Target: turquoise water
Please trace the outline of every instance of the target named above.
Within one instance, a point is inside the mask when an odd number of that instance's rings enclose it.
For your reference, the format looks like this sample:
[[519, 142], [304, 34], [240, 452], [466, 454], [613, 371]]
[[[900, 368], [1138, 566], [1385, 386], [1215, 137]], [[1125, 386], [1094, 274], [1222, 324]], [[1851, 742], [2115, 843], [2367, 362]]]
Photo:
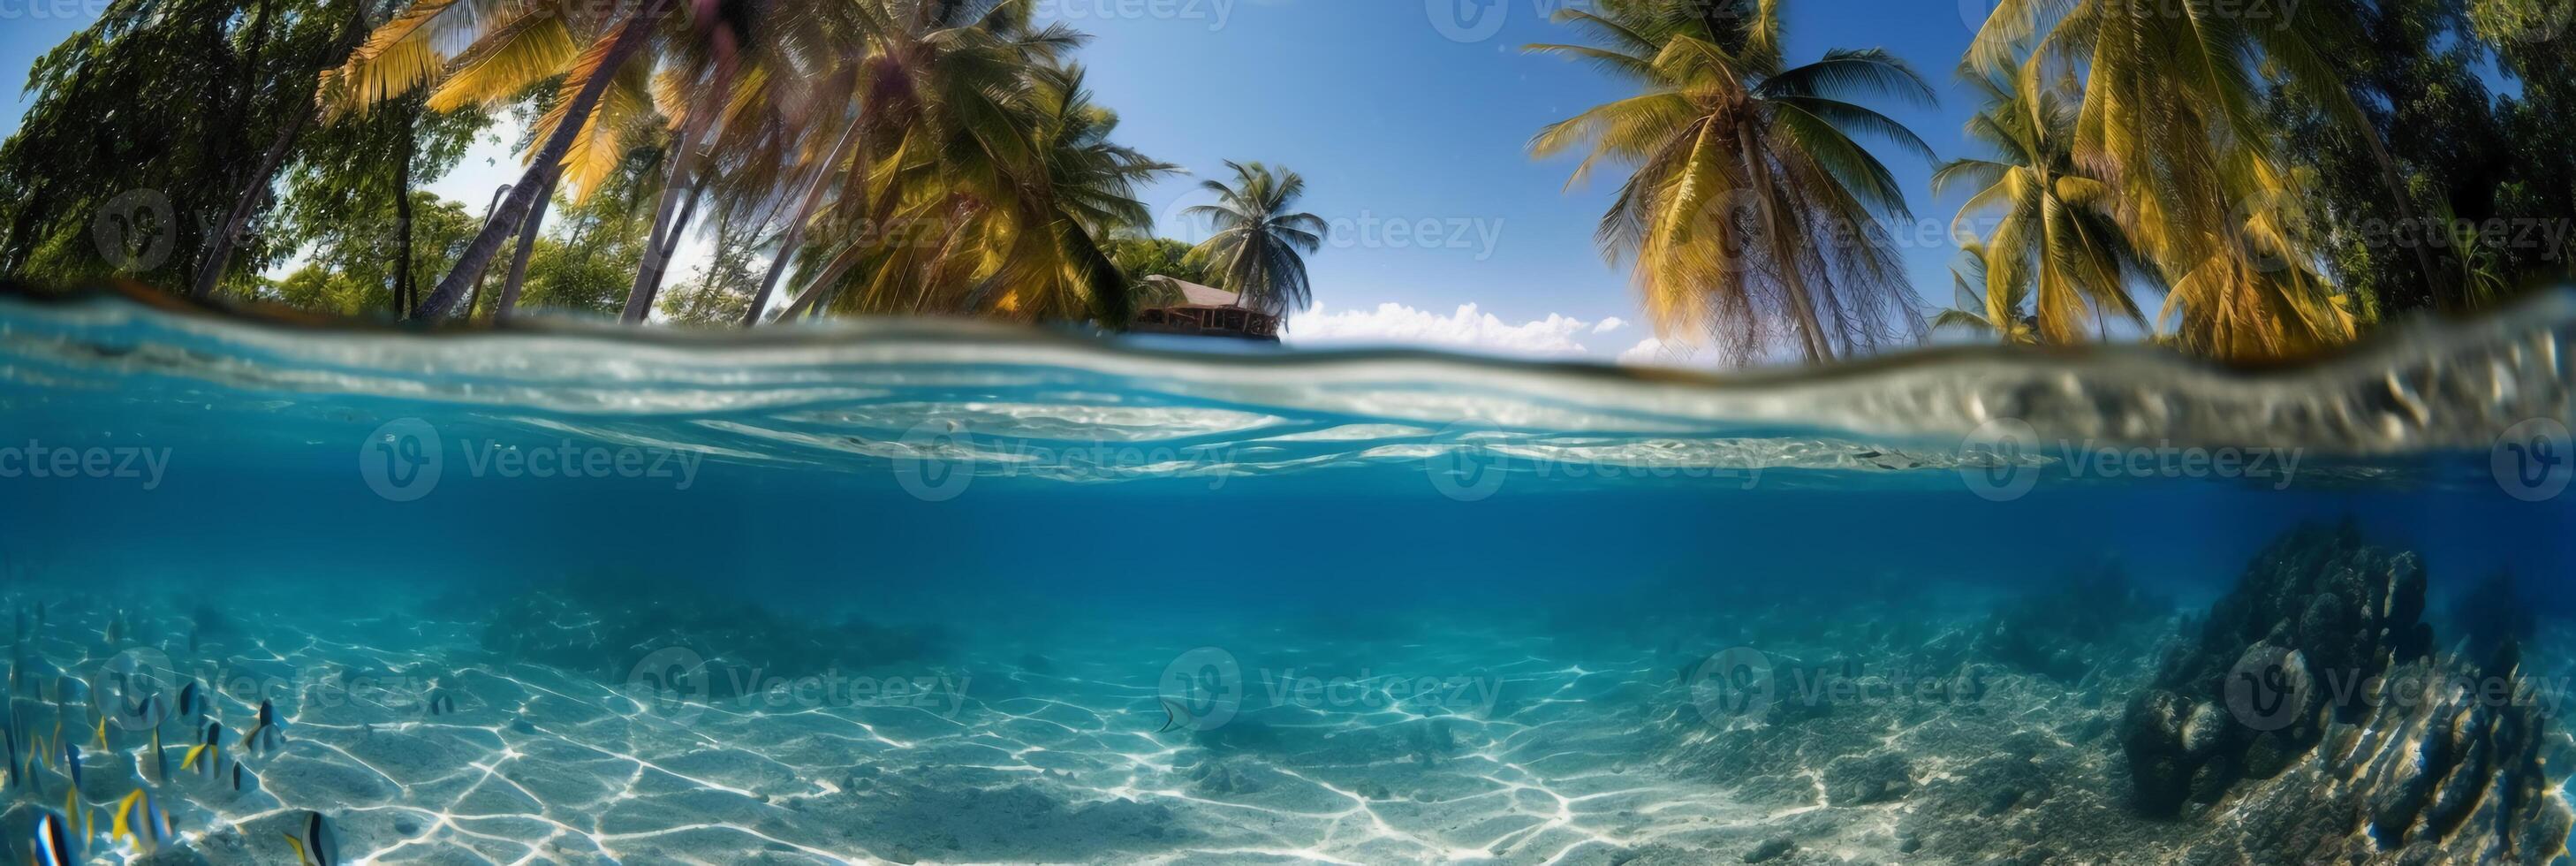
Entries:
[[[0, 303], [0, 598], [13, 614], [7, 850], [24, 862], [43, 816], [77, 814], [71, 839], [89, 862], [283, 863], [315, 814], [345, 863], [1216, 862], [2550, 862], [2564, 845], [2570, 740], [2556, 713], [2571, 667], [2576, 500], [2568, 497], [2568, 301], [2556, 297], [2501, 319], [2434, 330], [2309, 369], [2223, 373], [2125, 354], [2025, 358], [1966, 351], [1819, 376], [1704, 377], [1399, 354], [1316, 355], [928, 324], [845, 325], [753, 340], [564, 330], [443, 336], [237, 323], [108, 301]], [[170, 815], [168, 840], [112, 832], [118, 803], [139, 790]], [[2437, 682], [2415, 700], [2363, 700], [2383, 682]], [[266, 700], [282, 737], [243, 744]], [[213, 720], [220, 746], [181, 768]], [[188, 683], [211, 697], [200, 713], [177, 706]], [[82, 748], [77, 794], [59, 744]]]

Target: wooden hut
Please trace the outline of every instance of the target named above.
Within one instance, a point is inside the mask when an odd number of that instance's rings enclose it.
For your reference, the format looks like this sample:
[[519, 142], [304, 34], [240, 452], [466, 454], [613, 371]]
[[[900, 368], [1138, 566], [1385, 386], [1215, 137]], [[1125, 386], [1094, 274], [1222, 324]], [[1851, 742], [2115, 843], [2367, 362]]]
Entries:
[[1144, 280], [1175, 290], [1185, 303], [1147, 308], [1138, 312], [1130, 326], [1131, 332], [1230, 337], [1274, 342], [1278, 340], [1280, 317], [1239, 305], [1239, 296], [1235, 293], [1161, 275], [1153, 275]]

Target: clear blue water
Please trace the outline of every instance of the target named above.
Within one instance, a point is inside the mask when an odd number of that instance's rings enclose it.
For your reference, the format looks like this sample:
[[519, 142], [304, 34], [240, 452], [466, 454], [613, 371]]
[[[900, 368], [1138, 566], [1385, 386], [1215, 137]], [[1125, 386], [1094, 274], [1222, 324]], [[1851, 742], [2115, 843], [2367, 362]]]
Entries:
[[[168, 847], [213, 862], [285, 862], [284, 834], [320, 813], [348, 862], [1733, 862], [1788, 839], [1778, 862], [1983, 862], [2047, 847], [2035, 862], [2101, 862], [2125, 844], [2175, 852], [2251, 833], [2213, 818], [2276, 794], [2250, 779], [2173, 818], [2135, 817], [2119, 727], [2160, 657], [2286, 532], [2349, 521], [2368, 545], [2419, 555], [2440, 652], [2497, 618], [2472, 588], [2512, 573], [2524, 676], [2564, 678], [2576, 601], [2576, 497], [2538, 495], [2565, 467], [2499, 463], [2516, 441], [2565, 446], [2564, 427], [2505, 429], [2529, 418], [2569, 420], [2558, 305], [2308, 370], [2222, 375], [2125, 356], [2008, 361], [1975, 352], [1816, 379], [1715, 380], [1406, 355], [1311, 356], [923, 325], [846, 326], [757, 341], [565, 332], [446, 337], [245, 325], [106, 302], [0, 304], [0, 599], [15, 613], [14, 734], [95, 740], [100, 669], [141, 657], [152, 687], [223, 680], [213, 714], [237, 738], [265, 697], [285, 719], [283, 747], [258, 754], [224, 743], [251, 783], [160, 772], [146, 756], [156, 729], [176, 752], [202, 737], [190, 719], [112, 724], [76, 799], [99, 822], [85, 853], [115, 863], [142, 847], [106, 831], [119, 798], [150, 790], [180, 831]], [[1693, 672], [1737, 650], [1842, 669], [1969, 671], [2001, 695], [1973, 705], [1860, 699], [1827, 719], [1741, 718]], [[1987, 652], [1998, 615], [2111, 567], [2149, 602], [2076, 639], [2070, 669]], [[2017, 735], [2045, 741], [2028, 772], [2059, 777], [1987, 815], [1974, 761]], [[64, 809], [60, 769], [18, 767], [5, 823], [14, 856], [42, 811]], [[1841, 796], [1844, 762], [1891, 754], [1911, 762], [1893, 799]], [[2167, 448], [2118, 465], [2099, 463], [2113, 443]], [[2452, 849], [2545, 862], [2542, 854], [2457, 842]], [[2078, 596], [2037, 623], [2101, 614]], [[88, 687], [68, 701], [44, 684], [66, 674]], [[2123, 843], [2069, 840], [2068, 821]]]

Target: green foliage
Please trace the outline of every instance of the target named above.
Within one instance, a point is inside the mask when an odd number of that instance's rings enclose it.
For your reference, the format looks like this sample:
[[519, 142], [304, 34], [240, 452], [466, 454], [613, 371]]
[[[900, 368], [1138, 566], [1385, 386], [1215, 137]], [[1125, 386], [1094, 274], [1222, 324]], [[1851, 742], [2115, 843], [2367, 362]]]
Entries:
[[1184, 302], [1178, 291], [1162, 283], [1147, 281], [1147, 277], [1160, 275], [1203, 285], [1212, 283], [1216, 278], [1203, 257], [1193, 255], [1191, 245], [1174, 239], [1155, 237], [1114, 238], [1103, 245], [1110, 259], [1129, 279], [1130, 295], [1138, 308], [1176, 305]]
[[[2330, 240], [2323, 253], [2338, 282], [2382, 314], [2489, 304], [2509, 286], [2567, 270], [2564, 257], [2552, 262], [2544, 234], [2519, 230], [2556, 222], [2576, 204], [2554, 163], [2565, 164], [2563, 146], [2525, 155], [2512, 127], [2529, 122], [2519, 102], [2495, 98], [2478, 72], [2490, 49], [2478, 39], [2491, 28], [2474, 25], [2457, 0], [2325, 0], [2336, 19], [2355, 22], [2355, 46], [2330, 57], [2369, 123], [2366, 131], [2347, 130], [2317, 108], [2318, 95], [2291, 86], [2271, 99], [2292, 165], [2314, 174], [2313, 204]], [[2397, 200], [2368, 137], [2373, 134], [2383, 143], [2403, 202]], [[2470, 7], [2501, 7], [2515, 4], [2481, 2]]]
[[1293, 210], [1304, 190], [1304, 180], [1297, 172], [1256, 163], [1240, 164], [1228, 161], [1235, 182], [1202, 181], [1201, 188], [1218, 196], [1217, 204], [1190, 207], [1183, 214], [1211, 220], [1215, 233], [1191, 252], [1208, 263], [1216, 286], [1238, 293], [1240, 305], [1278, 315], [1311, 305], [1311, 283], [1302, 257], [1319, 251], [1328, 227], [1314, 214]]
[[[259, 296], [298, 308], [347, 315], [393, 312], [391, 304], [400, 228], [389, 207], [369, 201], [367, 209], [376, 213], [378, 219], [346, 219], [312, 224], [308, 262]], [[433, 193], [413, 191], [412, 275], [416, 285], [433, 280], [452, 265], [481, 223], [461, 202], [439, 200]]]
[[[45, 283], [76, 283], [121, 273], [161, 286], [182, 285], [204, 248], [210, 230], [233, 205], [277, 135], [312, 112], [315, 79], [354, 20], [354, 4], [307, 0], [115, 0], [96, 22], [43, 55], [28, 72], [29, 105], [16, 133], [0, 146], [0, 270]], [[236, 282], [257, 282], [252, 275], [290, 254], [292, 244], [256, 229], [233, 261]], [[99, 223], [120, 226], [123, 237], [106, 250], [92, 231]]]
[[696, 326], [730, 326], [742, 321], [761, 276], [753, 270], [753, 249], [747, 243], [729, 234], [719, 239], [710, 261], [704, 265], [689, 279], [664, 290], [657, 303], [657, 309], [670, 323]]

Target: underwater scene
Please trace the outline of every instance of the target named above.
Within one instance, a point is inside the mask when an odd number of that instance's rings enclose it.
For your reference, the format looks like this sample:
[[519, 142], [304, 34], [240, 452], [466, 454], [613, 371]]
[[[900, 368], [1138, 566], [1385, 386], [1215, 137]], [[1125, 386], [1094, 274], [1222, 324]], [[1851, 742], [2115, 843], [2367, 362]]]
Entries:
[[2016, 355], [1962, 349], [1803, 374], [1712, 376], [1401, 353], [1318, 354], [887, 321], [798, 326], [758, 338], [555, 328], [450, 335], [242, 322], [112, 298], [0, 301], [0, 608], [7, 612], [5, 851], [10, 862], [259, 864], [1418, 863], [2566, 864], [2576, 668], [2576, 500], [2567, 496], [2574, 298], [2549, 294], [2504, 316], [2421, 328], [2314, 365], [2237, 371], [2123, 350]]

